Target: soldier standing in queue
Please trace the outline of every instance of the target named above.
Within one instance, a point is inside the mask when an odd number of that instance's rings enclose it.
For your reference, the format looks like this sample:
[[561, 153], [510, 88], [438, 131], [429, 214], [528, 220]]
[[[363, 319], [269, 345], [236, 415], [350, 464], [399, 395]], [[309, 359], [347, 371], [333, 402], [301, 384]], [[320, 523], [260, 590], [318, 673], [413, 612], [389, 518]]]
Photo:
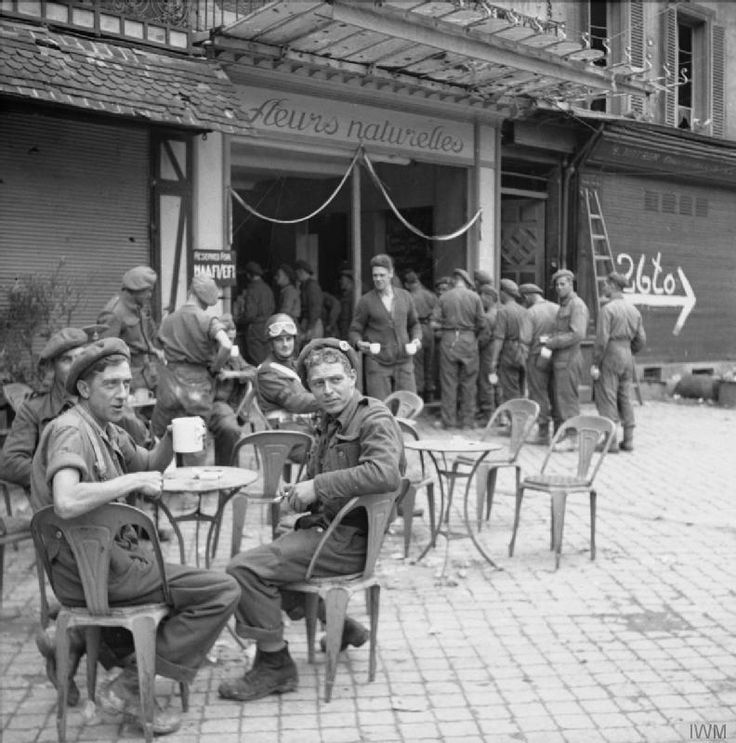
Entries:
[[295, 262], [295, 271], [300, 284], [301, 310], [300, 325], [302, 340], [306, 343], [314, 339], [324, 337], [324, 329], [322, 317], [323, 309], [323, 292], [318, 282], [314, 277], [314, 271], [312, 267], [307, 261], [300, 259]]
[[[580, 413], [579, 386], [582, 376], [583, 362], [581, 344], [586, 335], [589, 318], [589, 312], [585, 303], [574, 291], [574, 273], [567, 269], [562, 269], [553, 274], [552, 279], [559, 301], [554, 333], [547, 339], [542, 339], [543, 344], [552, 349], [553, 381], [555, 406], [554, 411], [555, 430], [566, 420]], [[567, 443], [571, 447], [576, 446], [576, 436], [572, 435]]]
[[338, 285], [340, 292], [340, 312], [337, 323], [338, 327], [338, 337], [344, 340], [348, 338], [349, 327], [352, 320], [355, 302], [355, 285], [353, 272], [349, 269], [342, 269], [339, 274]]
[[479, 371], [477, 383], [478, 393], [478, 412], [477, 417], [479, 424], [486, 426], [496, 407], [496, 386], [491, 383], [490, 379], [493, 350], [493, 335], [496, 322], [498, 294], [493, 286], [489, 283], [482, 283], [478, 291], [484, 311], [485, 325], [478, 338], [479, 356]]
[[245, 357], [248, 362], [257, 366], [268, 354], [268, 345], [264, 342], [265, 328], [265, 321], [275, 312], [275, 302], [272, 290], [262, 279], [263, 271], [260, 265], [253, 260], [245, 264], [245, 271], [248, 278], [243, 314], [237, 318], [239, 332], [245, 341]]
[[532, 282], [520, 285], [519, 290], [526, 304], [531, 327], [531, 343], [527, 366], [528, 397], [540, 406], [537, 437], [529, 443], [548, 447], [550, 441], [550, 426], [554, 396], [552, 384], [551, 350], [542, 343], [541, 338], [548, 338], [555, 330], [558, 306], [544, 298], [542, 289]]
[[491, 373], [497, 373], [501, 390], [502, 402], [525, 396], [526, 363], [531, 335], [526, 311], [517, 301], [520, 295], [517, 283], [505, 277], [500, 283], [500, 298], [501, 306], [498, 310], [495, 323], [491, 367]]
[[477, 337], [483, 330], [485, 322], [481, 300], [474, 290], [473, 281], [465, 270], [458, 268], [453, 271], [455, 286], [442, 294], [432, 319], [441, 330], [440, 352], [441, 408], [442, 426], [446, 429], [456, 428], [458, 421], [458, 391], [460, 398], [459, 424], [461, 428], [472, 428], [474, 424], [476, 403], [476, 390], [479, 361]]
[[[594, 380], [595, 403], [599, 414], [623, 425], [623, 439], [619, 449], [633, 451], [633, 433], [635, 421], [631, 397], [634, 365], [632, 356], [644, 347], [646, 340], [641, 314], [635, 306], [624, 299], [623, 291], [628, 285], [627, 279], [616, 271], [607, 275], [602, 294], [608, 299], [599, 311], [591, 374]], [[618, 441], [613, 439], [609, 452], [617, 452], [619, 447]]]

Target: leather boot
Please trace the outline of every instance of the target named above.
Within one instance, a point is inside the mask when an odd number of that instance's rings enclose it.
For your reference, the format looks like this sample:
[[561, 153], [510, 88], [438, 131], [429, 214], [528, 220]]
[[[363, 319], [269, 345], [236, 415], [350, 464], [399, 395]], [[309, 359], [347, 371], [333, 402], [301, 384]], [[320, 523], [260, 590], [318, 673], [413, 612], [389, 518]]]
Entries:
[[223, 681], [219, 686], [218, 691], [220, 697], [238, 701], [247, 701], [256, 700], [272, 694], [294, 691], [298, 688], [298, 672], [295, 664], [289, 653], [287, 643], [281, 650], [274, 652], [265, 652], [257, 649], [256, 655], [252, 668], [246, 672], [241, 678]]
[[[70, 635], [70, 663], [68, 680], [67, 703], [69, 707], [76, 707], [80, 701], [80, 692], [74, 680], [80, 661], [85, 649], [84, 635], [78, 630], [71, 630]], [[56, 653], [56, 637], [55, 626], [52, 625], [44, 630], [39, 629], [36, 634], [36, 644], [39, 651], [44, 658], [47, 677], [54, 687], [58, 691]]]
[[528, 443], [532, 445], [545, 446], [549, 446], [551, 440], [550, 436], [549, 427], [549, 423], [545, 424], [539, 424], [538, 429], [537, 436], [534, 438], [529, 440]]
[[620, 446], [621, 450], [629, 452], [633, 451], [634, 448], [633, 443], [633, 434], [634, 426], [625, 426], [624, 429], [624, 437], [622, 442]]
[[[340, 649], [340, 652], [346, 650], [348, 646], [360, 647], [366, 643], [370, 636], [370, 630], [363, 625], [350, 617], [346, 617], [343, 627]], [[322, 652], [326, 652], [326, 636], [323, 635], [320, 639], [320, 648]]]

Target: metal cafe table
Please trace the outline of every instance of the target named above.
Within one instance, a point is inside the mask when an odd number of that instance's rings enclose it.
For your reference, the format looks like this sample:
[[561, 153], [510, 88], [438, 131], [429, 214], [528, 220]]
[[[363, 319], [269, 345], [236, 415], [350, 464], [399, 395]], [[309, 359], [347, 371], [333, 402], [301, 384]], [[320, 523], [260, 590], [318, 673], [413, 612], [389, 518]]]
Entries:
[[[464, 519], [467, 535], [481, 554], [493, 567], [498, 567], [485, 551], [474, 535], [468, 517], [468, 503], [470, 490], [478, 467], [489, 453], [504, 448], [501, 444], [495, 442], [467, 439], [457, 435], [453, 436], [425, 438], [405, 441], [405, 448], [428, 454], [436, 470], [440, 491], [440, 507], [436, 530], [427, 546], [418, 558], [422, 559], [435, 542], [439, 533], [447, 538], [447, 550], [445, 560], [446, 567], [450, 538], [457, 536], [466, 536], [450, 532], [451, 496], [454, 484], [453, 480], [461, 477], [467, 479], [464, 496]], [[452, 466], [455, 457], [451, 455], [462, 455], [468, 466], [473, 459], [470, 471], [464, 469], [461, 474], [453, 473]], [[446, 497], [445, 490], [446, 486], [450, 486]]]
[[[197, 505], [194, 511], [175, 516], [162, 498], [156, 504], [165, 514], [171, 523], [178, 541], [182, 565], [187, 561], [183, 536], [179, 524], [186, 521], [196, 521], [195, 542], [195, 563], [199, 567], [199, 535], [200, 523], [208, 523], [205, 557], [205, 566], [209, 567], [215, 553], [225, 506], [242, 488], [253, 483], [258, 477], [258, 473], [253, 470], [228, 466], [177, 466], [164, 471], [163, 492], [169, 494], [193, 494], [197, 496]], [[213, 514], [203, 511], [203, 496], [215, 492], [218, 496], [217, 506]]]

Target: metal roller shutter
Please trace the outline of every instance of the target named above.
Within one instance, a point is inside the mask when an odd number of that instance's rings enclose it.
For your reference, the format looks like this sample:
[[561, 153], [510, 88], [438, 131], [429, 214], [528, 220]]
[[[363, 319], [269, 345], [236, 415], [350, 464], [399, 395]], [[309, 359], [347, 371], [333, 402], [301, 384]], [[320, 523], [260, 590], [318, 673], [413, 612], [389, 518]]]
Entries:
[[149, 213], [149, 135], [146, 129], [94, 123], [20, 112], [0, 114], [0, 302], [6, 304], [8, 291], [17, 276], [30, 273], [49, 274], [64, 256], [66, 274], [76, 274], [84, 297], [83, 302], [72, 318], [73, 325], [92, 323], [111, 295], [119, 289], [122, 274], [133, 265], [150, 264]]

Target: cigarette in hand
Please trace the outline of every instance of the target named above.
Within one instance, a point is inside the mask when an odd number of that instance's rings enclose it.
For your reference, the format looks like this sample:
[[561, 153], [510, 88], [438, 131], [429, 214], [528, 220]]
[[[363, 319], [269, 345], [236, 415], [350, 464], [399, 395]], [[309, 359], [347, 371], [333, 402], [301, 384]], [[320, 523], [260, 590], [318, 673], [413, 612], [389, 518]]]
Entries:
[[294, 489], [294, 485], [289, 485], [283, 487], [280, 493], [273, 498], [272, 503], [279, 503], [290, 496]]

